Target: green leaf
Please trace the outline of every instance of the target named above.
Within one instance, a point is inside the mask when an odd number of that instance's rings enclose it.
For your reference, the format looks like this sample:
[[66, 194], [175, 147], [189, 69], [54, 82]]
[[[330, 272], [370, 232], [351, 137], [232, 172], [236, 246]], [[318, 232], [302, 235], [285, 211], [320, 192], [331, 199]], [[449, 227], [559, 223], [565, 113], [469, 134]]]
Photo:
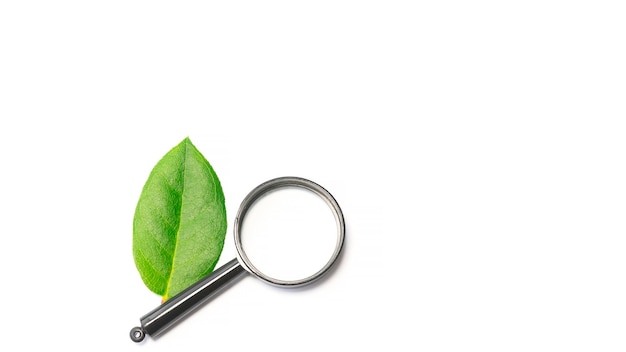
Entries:
[[143, 189], [135, 211], [133, 227], [133, 253], [136, 266], [146, 286], [152, 291], [162, 296], [164, 301], [175, 295], [213, 271], [223, 247], [227, 224], [224, 195], [218, 177], [209, 163], [187, 138], [167, 153], [154, 167]]

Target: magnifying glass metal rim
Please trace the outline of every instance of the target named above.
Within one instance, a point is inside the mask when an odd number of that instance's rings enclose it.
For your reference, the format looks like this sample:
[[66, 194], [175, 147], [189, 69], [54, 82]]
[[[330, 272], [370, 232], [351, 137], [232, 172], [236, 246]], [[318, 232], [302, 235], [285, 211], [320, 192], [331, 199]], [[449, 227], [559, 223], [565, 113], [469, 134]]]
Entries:
[[[240, 262], [245, 269], [258, 278], [272, 285], [283, 287], [300, 287], [311, 283], [322, 277], [333, 265], [339, 257], [342, 250], [345, 238], [345, 223], [342, 211], [336, 200], [325, 188], [314, 182], [304, 178], [287, 176], [276, 178], [265, 182], [258, 186], [250, 192], [242, 202], [238, 211], [234, 224], [234, 238], [236, 248]], [[269, 192], [279, 188], [298, 187], [313, 192], [327, 203], [334, 215], [337, 227], [337, 239], [334, 251], [327, 263], [319, 270], [315, 273], [307, 277], [294, 280], [284, 280], [275, 278], [264, 273], [256, 267], [253, 264], [246, 254], [242, 244], [241, 226], [249, 209], [256, 201]]]

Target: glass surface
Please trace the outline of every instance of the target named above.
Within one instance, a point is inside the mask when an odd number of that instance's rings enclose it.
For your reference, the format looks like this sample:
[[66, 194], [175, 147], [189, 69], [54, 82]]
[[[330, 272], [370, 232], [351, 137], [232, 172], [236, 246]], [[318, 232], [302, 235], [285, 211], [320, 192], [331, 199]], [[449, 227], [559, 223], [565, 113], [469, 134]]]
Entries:
[[286, 187], [270, 191], [258, 199], [254, 203], [248, 210], [241, 226], [241, 239], [242, 247], [252, 264], [264, 274], [279, 280], [297, 280], [306, 278], [318, 272], [330, 259], [335, 249], [337, 241], [337, 226], [332, 210], [325, 201], [313, 192], [297, 187]]

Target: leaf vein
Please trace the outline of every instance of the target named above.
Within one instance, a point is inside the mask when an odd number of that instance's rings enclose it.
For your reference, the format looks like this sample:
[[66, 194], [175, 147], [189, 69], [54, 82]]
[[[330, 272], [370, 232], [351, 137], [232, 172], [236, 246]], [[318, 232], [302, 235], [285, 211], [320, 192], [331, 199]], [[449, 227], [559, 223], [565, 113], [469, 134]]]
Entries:
[[156, 209], [155, 213], [157, 214], [162, 221], [164, 225], [168, 226], [171, 230], [175, 231], [178, 229], [179, 225], [172, 224], [163, 213], [160, 209]]
[[143, 252], [141, 248], [136, 248], [138, 254], [142, 257], [144, 258], [144, 262], [147, 263], [154, 273], [163, 278], [166, 279], [166, 276], [160, 273], [160, 272], [153, 264], [149, 259]]
[[171, 258], [173, 257], [173, 253], [170, 253], [170, 252], [158, 239], [152, 230], [146, 229], [146, 233], [151, 237], [161, 250]]
[[170, 269], [169, 277], [166, 284], [166, 290], [163, 296], [165, 299], [169, 298], [168, 296], [171, 285], [174, 269], [175, 271], [174, 263], [176, 256], [176, 252], [178, 248], [179, 241], [178, 240], [181, 228], [180, 224], [182, 223], [184, 195], [186, 186], [187, 160], [187, 156], [188, 142], [187, 139], [184, 143], [183, 159], [182, 176], [182, 189], [180, 193], [180, 204], [179, 221], [179, 225], [174, 239], [175, 243], [174, 247], [174, 251], [171, 258], [172, 258], [171, 271]]

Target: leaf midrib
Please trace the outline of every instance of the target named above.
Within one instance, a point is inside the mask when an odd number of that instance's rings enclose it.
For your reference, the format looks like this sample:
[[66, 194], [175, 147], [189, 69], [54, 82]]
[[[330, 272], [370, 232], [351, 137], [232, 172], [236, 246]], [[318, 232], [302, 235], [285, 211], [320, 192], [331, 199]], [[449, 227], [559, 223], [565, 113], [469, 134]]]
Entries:
[[184, 204], [183, 201], [185, 190], [186, 175], [187, 169], [187, 151], [188, 139], [185, 139], [183, 154], [183, 161], [182, 184], [182, 190], [180, 194], [180, 208], [178, 226], [174, 240], [175, 241], [175, 245], [171, 261], [171, 269], [169, 275], [167, 279], [166, 288], [163, 298], [165, 300], [169, 298], [169, 291], [171, 286], [171, 282], [175, 268], [174, 264], [179, 243], [178, 238], [180, 233], [183, 213], [183, 208]]

